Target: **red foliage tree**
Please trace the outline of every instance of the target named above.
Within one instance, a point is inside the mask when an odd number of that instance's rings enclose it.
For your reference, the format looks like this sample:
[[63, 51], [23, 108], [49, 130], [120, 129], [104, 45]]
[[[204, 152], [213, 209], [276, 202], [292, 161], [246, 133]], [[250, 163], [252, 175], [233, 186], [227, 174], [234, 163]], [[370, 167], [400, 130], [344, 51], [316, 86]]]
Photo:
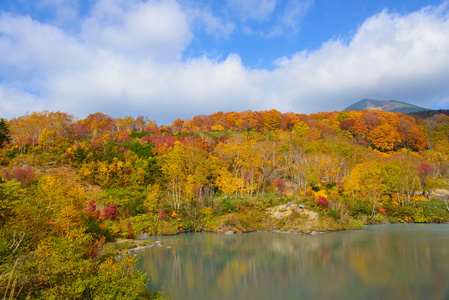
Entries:
[[285, 187], [285, 181], [280, 178], [274, 181], [274, 185], [276, 188], [279, 194], [282, 195], [284, 193]]
[[102, 248], [102, 247], [105, 243], [105, 238], [103, 235], [99, 240], [95, 241], [95, 242], [89, 251], [89, 257], [92, 259], [96, 258], [99, 254]]
[[430, 164], [423, 162], [423, 164], [422, 162], [418, 168], [419, 174], [426, 176], [427, 176], [432, 172], [433, 168]]
[[106, 219], [113, 220], [117, 219], [117, 218], [119, 214], [117, 206], [113, 205], [109, 205], [109, 206], [104, 208], [103, 211], [103, 218]]
[[100, 215], [100, 211], [97, 208], [96, 203], [94, 199], [91, 199], [88, 203], [88, 205], [86, 209], [87, 214], [96, 218], [97, 219], [99, 219]]
[[161, 220], [168, 220], [168, 216], [166, 212], [164, 211], [166, 210], [161, 210], [158, 214], [158, 218]]
[[428, 187], [428, 176], [432, 173], [433, 169], [433, 167], [429, 164], [424, 162], [419, 165], [418, 170], [419, 175], [423, 191], [423, 196], [427, 195], [426, 194], [426, 191]]

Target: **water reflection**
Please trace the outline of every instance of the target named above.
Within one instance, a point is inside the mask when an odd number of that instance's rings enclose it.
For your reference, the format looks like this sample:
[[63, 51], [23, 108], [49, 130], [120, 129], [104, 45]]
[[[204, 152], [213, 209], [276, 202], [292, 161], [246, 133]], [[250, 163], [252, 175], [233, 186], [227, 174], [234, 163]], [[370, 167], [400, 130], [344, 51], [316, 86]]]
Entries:
[[155, 247], [139, 253], [141, 268], [151, 276], [150, 289], [162, 290], [173, 299], [356, 299], [449, 299], [449, 225], [431, 224], [399, 224], [372, 226], [363, 231], [339, 232], [316, 236], [310, 236], [268, 233], [253, 233], [231, 236], [208, 233], [187, 234], [171, 237], [160, 237], [164, 247]]

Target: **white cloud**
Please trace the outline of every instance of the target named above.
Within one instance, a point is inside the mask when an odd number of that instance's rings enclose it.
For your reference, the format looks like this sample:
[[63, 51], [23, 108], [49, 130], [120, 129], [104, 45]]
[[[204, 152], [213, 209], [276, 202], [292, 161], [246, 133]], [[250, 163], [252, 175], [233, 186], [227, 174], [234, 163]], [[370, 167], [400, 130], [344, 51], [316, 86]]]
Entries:
[[271, 19], [270, 18], [274, 11], [276, 6], [277, 0], [227, 0], [227, 3], [231, 9], [233, 9], [236, 14], [240, 16], [241, 19], [245, 21], [248, 20], [267, 21], [266, 20]]
[[287, 34], [296, 34], [300, 29], [300, 25], [304, 17], [307, 13], [313, 6], [315, 0], [289, 0], [283, 10], [279, 15], [276, 23], [265, 35], [268, 37], [270, 37]]
[[234, 31], [235, 27], [234, 23], [232, 22], [218, 17], [208, 10], [196, 10], [196, 19], [200, 21], [204, 27], [207, 34], [219, 38], [224, 38], [228, 39], [232, 32]]
[[444, 78], [449, 78], [449, 24], [447, 13], [440, 15], [437, 10], [426, 9], [405, 16], [384, 11], [365, 21], [358, 30], [351, 42], [347, 45], [338, 40], [325, 43], [319, 50], [310, 53], [304, 52], [298, 53], [289, 59], [285, 58], [278, 60], [278, 69], [272, 74], [285, 80], [283, 91], [290, 91], [286, 98], [294, 110], [319, 111], [341, 109], [355, 101], [368, 97], [386, 99], [410, 100], [428, 105], [449, 92], [448, 86], [444, 82]]
[[93, 46], [104, 51], [130, 58], [143, 59], [155, 59], [163, 61], [169, 61], [179, 59], [183, 51], [193, 38], [187, 18], [178, 3], [174, 1], [160, 1], [152, 0], [145, 2], [133, 0], [101, 0], [94, 6], [92, 14], [89, 18], [83, 21], [81, 28], [81, 35], [83, 39], [89, 46]]
[[[89, 55], [84, 46], [79, 43], [76, 39], [67, 35], [61, 30], [54, 26], [40, 23], [28, 17], [16, 17], [6, 14], [0, 14], [0, 68], [1, 66], [0, 76], [7, 76], [8, 80], [18, 80], [38, 85], [47, 80], [50, 75], [69, 71], [73, 69], [85, 68], [89, 62]], [[32, 86], [31, 88], [39, 88], [39, 86]]]
[[[27, 111], [54, 110], [66, 111], [80, 117], [99, 111], [116, 117], [128, 115], [146, 115], [165, 125], [178, 117], [189, 118], [195, 115], [223, 111], [257, 110], [274, 108], [305, 113], [320, 111], [339, 110], [363, 98], [404, 100], [427, 106], [447, 104], [449, 91], [447, 80], [449, 76], [449, 21], [447, 10], [440, 8], [428, 8], [406, 15], [384, 11], [366, 20], [358, 29], [352, 40], [348, 44], [338, 40], [327, 41], [319, 50], [311, 52], [304, 51], [277, 60], [274, 70], [254, 70], [246, 68], [236, 53], [222, 60], [203, 57], [182, 61], [181, 56], [193, 38], [192, 19], [198, 18], [198, 13], [183, 7], [173, 1], [148, 1], [99, 1], [87, 19], [82, 20], [80, 35], [72, 35], [52, 25], [43, 24], [30, 18], [0, 14], [0, 103], [1, 115], [8, 118], [20, 115]], [[217, 25], [217, 32], [227, 33]], [[217, 20], [217, 24], [224, 24], [222, 20]]]
[[188, 118], [200, 113], [212, 113], [218, 110], [239, 110], [243, 107], [250, 110], [251, 89], [245, 85], [248, 81], [248, 72], [244, 69], [238, 56], [233, 55], [221, 62], [215, 61], [205, 58], [200, 58], [189, 61], [184, 64], [180, 62], [163, 65], [150, 63], [134, 64], [109, 57], [105, 57], [97, 62], [89, 71], [75, 76], [73, 74], [55, 79], [52, 98], [64, 98], [65, 102], [60, 102], [59, 110], [68, 110], [79, 115], [84, 115], [89, 111], [101, 111], [115, 115], [120, 114], [146, 114], [151, 118], [155, 118], [172, 120], [178, 117]]
[[[228, 7], [238, 16], [242, 22], [242, 32], [248, 35], [251, 35], [255, 33], [260, 34], [266, 38], [270, 38], [276, 36], [296, 34], [300, 30], [300, 25], [304, 17], [313, 5], [315, 0], [286, 0], [282, 1], [272, 0], [247, 0], [243, 1], [239, 0], [227, 0]], [[252, 21], [267, 24], [267, 28], [261, 30], [257, 29], [257, 25], [251, 24]]]
[[45, 110], [46, 105], [42, 101], [42, 99], [39, 99], [33, 95], [25, 92], [25, 91], [4, 84], [0, 84], [0, 118], [8, 119], [9, 118], [23, 115], [28, 112], [35, 111], [40, 111]]

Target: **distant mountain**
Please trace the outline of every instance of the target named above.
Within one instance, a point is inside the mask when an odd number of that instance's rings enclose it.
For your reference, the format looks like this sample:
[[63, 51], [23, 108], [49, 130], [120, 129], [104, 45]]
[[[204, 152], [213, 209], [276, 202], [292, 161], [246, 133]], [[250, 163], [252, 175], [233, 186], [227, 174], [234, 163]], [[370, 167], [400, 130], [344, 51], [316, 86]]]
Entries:
[[360, 111], [365, 110], [377, 110], [391, 112], [396, 112], [406, 114], [414, 113], [424, 111], [428, 111], [429, 109], [403, 102], [394, 100], [390, 100], [382, 101], [370, 99], [363, 99], [352, 105], [344, 109], [345, 111], [356, 110]]

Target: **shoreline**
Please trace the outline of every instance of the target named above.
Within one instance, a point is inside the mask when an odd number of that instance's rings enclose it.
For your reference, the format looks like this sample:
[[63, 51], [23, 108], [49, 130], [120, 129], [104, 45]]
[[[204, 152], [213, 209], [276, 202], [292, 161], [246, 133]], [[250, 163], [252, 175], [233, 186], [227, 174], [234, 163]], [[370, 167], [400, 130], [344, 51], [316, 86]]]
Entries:
[[[449, 222], [436, 222], [424, 223], [404, 222], [390, 223], [368, 224], [364, 224], [365, 228], [358, 228], [339, 230], [317, 231], [312, 231], [309, 233], [289, 231], [275, 230], [262, 230], [244, 231], [235, 233], [231, 233], [211, 231], [199, 231], [183, 232], [179, 232], [175, 234], [158, 235], [140, 234], [144, 237], [138, 237], [134, 239], [124, 239], [118, 238], [114, 241], [106, 244], [113, 245], [122, 245], [125, 246], [119, 250], [126, 250], [130, 254], [134, 254], [138, 252], [149, 248], [156, 247], [162, 247], [162, 242], [157, 240], [153, 242], [150, 242], [149, 239], [153, 237], [159, 237], [174, 236], [191, 233], [210, 233], [220, 235], [242, 235], [252, 233], [269, 233], [284, 234], [301, 235], [312, 236], [332, 233], [337, 232], [362, 230], [366, 229], [366, 226], [384, 225], [407, 224], [444, 224], [448, 225]], [[167, 248], [171, 248], [169, 245]]]

